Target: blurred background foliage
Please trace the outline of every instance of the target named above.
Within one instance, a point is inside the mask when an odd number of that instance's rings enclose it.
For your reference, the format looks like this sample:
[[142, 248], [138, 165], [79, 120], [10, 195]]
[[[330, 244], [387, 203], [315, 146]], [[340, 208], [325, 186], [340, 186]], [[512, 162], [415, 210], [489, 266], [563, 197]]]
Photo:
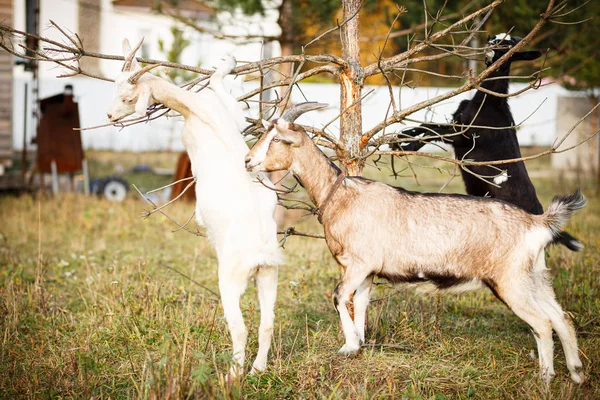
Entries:
[[[545, 65], [551, 67], [544, 75], [553, 77], [569, 89], [589, 89], [600, 85], [600, 64], [594, 62], [599, 55], [600, 24], [596, 23], [600, 12], [600, 1], [569, 0], [561, 13], [566, 14], [558, 22], [546, 24], [530, 47], [549, 52]], [[426, 21], [422, 0], [406, 0], [399, 2], [391, 0], [364, 0], [361, 12], [361, 39], [363, 43], [361, 56], [363, 65], [374, 63], [380, 55], [387, 57], [408, 50], [409, 36], [403, 35], [390, 38], [384, 49], [385, 38], [398, 12], [398, 6], [407, 9], [396, 22], [392, 32], [418, 27]], [[282, 39], [282, 47], [286, 45], [285, 41], [290, 40], [295, 53], [299, 53], [302, 46], [321, 33], [341, 22], [341, 0], [284, 0], [275, 3], [275, 7], [287, 14], [280, 17], [279, 22], [282, 32], [288, 29], [292, 31]], [[482, 45], [488, 36], [507, 31], [517, 36], [523, 36], [531, 30], [548, 4], [548, 0], [512, 0], [500, 5], [482, 27], [483, 32], [478, 39]], [[490, 3], [479, 0], [425, 0], [429, 21], [442, 9], [441, 16], [453, 16], [448, 20], [435, 24], [434, 31], [442, 29], [452, 22]], [[448, 57], [443, 59], [418, 64], [414, 67], [444, 74], [461, 75], [468, 70], [467, 61], [456, 57]], [[265, 13], [271, 3], [258, 0], [216, 0], [209, 3], [218, 10], [240, 10], [245, 14]], [[310, 54], [328, 53], [340, 55], [339, 33], [331, 33], [304, 50]], [[408, 73], [404, 80], [416, 85], [449, 86], [458, 85], [460, 80], [443, 78], [428, 75]], [[424, 33], [422, 27], [409, 37], [414, 41], [423, 40]], [[376, 77], [367, 83], [383, 83], [383, 77]], [[540, 58], [529, 69], [537, 67], [544, 61]], [[437, 50], [429, 49], [423, 55], [434, 54]], [[453, 38], [447, 38], [441, 43], [449, 43]], [[312, 67], [308, 64], [303, 67], [307, 69]], [[463, 39], [455, 36], [455, 40]]]

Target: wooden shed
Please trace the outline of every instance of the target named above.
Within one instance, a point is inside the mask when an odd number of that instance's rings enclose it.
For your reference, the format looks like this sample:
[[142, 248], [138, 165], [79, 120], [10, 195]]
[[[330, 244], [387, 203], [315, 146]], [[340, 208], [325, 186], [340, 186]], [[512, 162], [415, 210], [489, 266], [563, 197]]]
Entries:
[[59, 94], [40, 100], [40, 106], [41, 116], [35, 141], [38, 147], [36, 165], [39, 172], [52, 173], [51, 163], [56, 162], [57, 173], [82, 171], [82, 164], [84, 157], [80, 131], [73, 129], [80, 127], [78, 105], [73, 98], [73, 89], [71, 85], [66, 85], [64, 93]]

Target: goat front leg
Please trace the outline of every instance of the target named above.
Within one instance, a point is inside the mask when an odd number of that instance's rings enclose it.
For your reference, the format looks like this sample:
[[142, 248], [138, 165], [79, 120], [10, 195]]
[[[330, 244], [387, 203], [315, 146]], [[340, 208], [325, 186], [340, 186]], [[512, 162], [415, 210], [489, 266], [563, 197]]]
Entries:
[[353, 296], [354, 308], [354, 323], [359, 336], [360, 343], [365, 344], [365, 333], [367, 318], [367, 309], [370, 299], [370, 291], [372, 286], [373, 274], [364, 280], [357, 289]]
[[247, 338], [247, 332], [240, 307], [240, 299], [247, 286], [248, 278], [246, 271], [238, 271], [235, 274], [235, 269], [230, 266], [224, 267], [219, 266], [219, 286], [224, 314], [231, 335], [233, 352], [233, 364], [229, 373], [229, 378], [237, 378], [243, 370], [243, 366], [245, 359], [245, 350]]
[[[350, 315], [347, 306], [351, 296], [368, 277], [363, 274], [353, 274], [349, 267], [344, 275], [342, 282], [335, 288], [333, 295], [334, 304], [338, 312], [345, 338], [345, 345], [339, 350], [339, 354], [346, 355], [351, 355], [356, 353], [360, 348], [360, 335], [353, 320]], [[364, 319], [362, 324], [364, 328]], [[363, 334], [364, 337], [364, 329]]]
[[275, 266], [262, 266], [257, 272], [256, 281], [260, 306], [260, 314], [261, 318], [259, 330], [259, 346], [257, 356], [253, 364], [252, 372], [263, 371], [266, 367], [266, 362], [272, 339], [274, 322], [274, 309], [277, 292], [277, 286], [278, 268]]

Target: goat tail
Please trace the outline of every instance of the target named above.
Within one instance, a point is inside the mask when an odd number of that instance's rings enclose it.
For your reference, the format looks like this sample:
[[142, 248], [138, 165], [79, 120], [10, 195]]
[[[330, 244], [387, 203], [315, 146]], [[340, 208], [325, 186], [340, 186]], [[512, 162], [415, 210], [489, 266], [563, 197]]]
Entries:
[[573, 236], [567, 232], [562, 231], [553, 239], [552, 244], [562, 244], [570, 250], [575, 252], [582, 251], [584, 247], [583, 243]]
[[569, 196], [555, 196], [547, 210], [543, 215], [544, 221], [547, 227], [551, 230], [553, 238], [560, 237], [563, 227], [574, 212], [584, 207], [587, 201], [581, 193], [579, 187], [574, 194]]
[[210, 82], [213, 83], [215, 79], [221, 79], [225, 76], [229, 74], [235, 67], [237, 63], [236, 59], [232, 54], [228, 53], [224, 58], [222, 62], [218, 65], [215, 71], [211, 77]]

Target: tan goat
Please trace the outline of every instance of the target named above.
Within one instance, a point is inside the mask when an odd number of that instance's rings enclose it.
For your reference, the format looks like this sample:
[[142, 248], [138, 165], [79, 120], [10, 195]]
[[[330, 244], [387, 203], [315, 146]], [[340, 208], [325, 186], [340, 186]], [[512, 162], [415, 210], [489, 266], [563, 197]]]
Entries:
[[[557, 303], [545, 263], [544, 249], [559, 233], [571, 214], [587, 203], [579, 190], [572, 196], [555, 197], [543, 215], [530, 214], [513, 205], [500, 200], [460, 195], [415, 193], [360, 177], [346, 177], [317, 147], [300, 126], [292, 123], [302, 112], [326, 106], [318, 103], [303, 103], [293, 108], [281, 118], [272, 122], [267, 131], [254, 146], [245, 159], [247, 169], [251, 172], [289, 170], [305, 188], [320, 211], [319, 215], [330, 251], [344, 271], [342, 281], [333, 292], [334, 303], [340, 317], [346, 342], [339, 352], [347, 355], [357, 352], [364, 341], [364, 323], [373, 277], [378, 276], [394, 282], [425, 284], [439, 290], [465, 290], [486, 286], [521, 319], [531, 326], [537, 343], [541, 376], [547, 384], [554, 374], [552, 328], [556, 331], [562, 343], [572, 381], [579, 383], [583, 381], [575, 331], [569, 318]], [[356, 318], [352, 321], [346, 306], [353, 292]], [[398, 232], [404, 233], [399, 241]]]

